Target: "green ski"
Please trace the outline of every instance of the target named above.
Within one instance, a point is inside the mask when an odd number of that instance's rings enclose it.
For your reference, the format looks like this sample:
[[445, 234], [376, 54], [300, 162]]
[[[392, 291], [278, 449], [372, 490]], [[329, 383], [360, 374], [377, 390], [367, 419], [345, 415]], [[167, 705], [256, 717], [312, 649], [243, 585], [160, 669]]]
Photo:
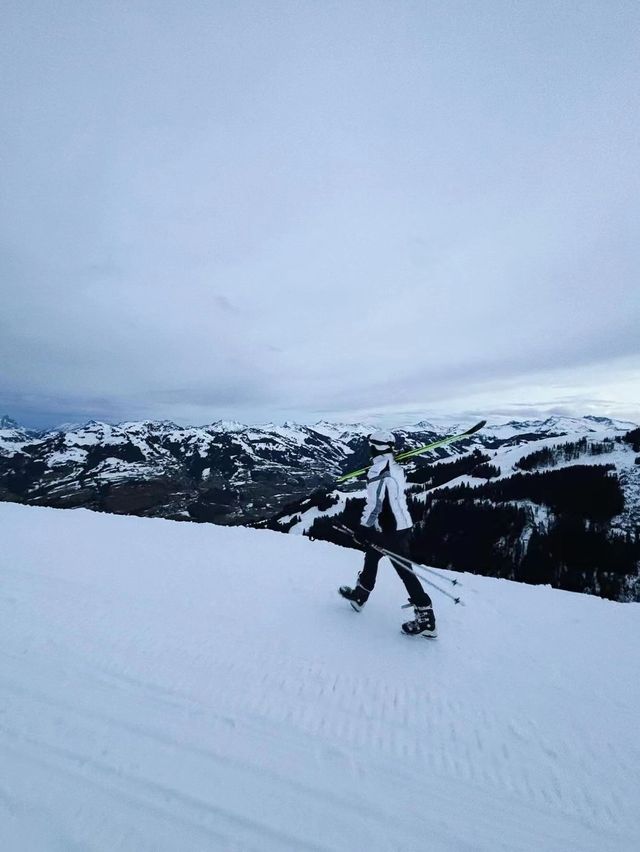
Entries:
[[[466, 431], [458, 434], [446, 436], [431, 443], [414, 449], [402, 452], [395, 456], [395, 461], [404, 461], [429, 451], [436, 448], [465, 438], [477, 432], [486, 425], [486, 419], [478, 423]], [[348, 473], [343, 475], [336, 480], [336, 483], [342, 483], [348, 480], [362, 475], [366, 473], [370, 466], [368, 466]]]

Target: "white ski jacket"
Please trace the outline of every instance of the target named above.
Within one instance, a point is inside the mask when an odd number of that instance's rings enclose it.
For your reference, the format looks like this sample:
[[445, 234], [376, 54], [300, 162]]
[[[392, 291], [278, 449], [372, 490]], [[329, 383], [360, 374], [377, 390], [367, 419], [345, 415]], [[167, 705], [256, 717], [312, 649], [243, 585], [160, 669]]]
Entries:
[[366, 501], [361, 521], [362, 525], [380, 530], [378, 520], [386, 496], [388, 497], [391, 510], [394, 516], [397, 530], [409, 529], [412, 525], [412, 521], [408, 508], [405, 494], [406, 480], [402, 469], [394, 459], [391, 452], [376, 457], [368, 471]]

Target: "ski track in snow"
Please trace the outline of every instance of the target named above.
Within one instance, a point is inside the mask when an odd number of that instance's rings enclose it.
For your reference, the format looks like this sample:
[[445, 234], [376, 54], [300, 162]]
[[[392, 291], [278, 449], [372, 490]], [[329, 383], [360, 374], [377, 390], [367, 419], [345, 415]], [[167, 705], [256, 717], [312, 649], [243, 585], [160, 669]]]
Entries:
[[640, 606], [467, 575], [463, 577], [464, 608], [436, 598], [440, 637], [436, 642], [402, 636], [404, 589], [386, 562], [381, 563], [378, 587], [364, 611], [357, 615], [336, 596], [337, 584], [353, 579], [361, 558], [356, 552], [277, 533], [0, 504], [3, 546], [0, 565], [0, 849], [15, 852], [87, 850], [365, 850], [623, 852], [639, 848], [640, 738], [638, 734]]

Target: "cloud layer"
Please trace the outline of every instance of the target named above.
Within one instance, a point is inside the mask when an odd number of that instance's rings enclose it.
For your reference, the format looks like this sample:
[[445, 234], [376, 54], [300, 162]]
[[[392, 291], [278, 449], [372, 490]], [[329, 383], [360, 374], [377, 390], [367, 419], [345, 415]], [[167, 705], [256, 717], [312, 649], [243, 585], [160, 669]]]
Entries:
[[566, 7], [503, 3], [343, 3], [135, 4], [15, 3], [9, 3], [2, 35], [2, 142], [0, 220], [2, 304], [0, 319], [0, 401], [9, 412], [33, 420], [159, 416], [202, 422], [221, 416], [252, 420], [463, 408], [472, 398], [493, 409], [522, 405], [584, 407], [640, 415], [640, 395], [633, 379], [640, 355], [638, 108], [640, 11], [635, 3], [584, 3]]

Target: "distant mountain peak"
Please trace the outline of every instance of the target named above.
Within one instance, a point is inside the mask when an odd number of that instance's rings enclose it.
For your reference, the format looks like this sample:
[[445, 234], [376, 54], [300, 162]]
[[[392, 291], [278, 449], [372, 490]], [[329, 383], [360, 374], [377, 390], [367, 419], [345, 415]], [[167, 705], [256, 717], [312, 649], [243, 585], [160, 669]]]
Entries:
[[240, 432], [247, 428], [246, 424], [242, 424], [241, 422], [234, 420], [218, 420], [204, 427], [207, 431], [218, 432]]

